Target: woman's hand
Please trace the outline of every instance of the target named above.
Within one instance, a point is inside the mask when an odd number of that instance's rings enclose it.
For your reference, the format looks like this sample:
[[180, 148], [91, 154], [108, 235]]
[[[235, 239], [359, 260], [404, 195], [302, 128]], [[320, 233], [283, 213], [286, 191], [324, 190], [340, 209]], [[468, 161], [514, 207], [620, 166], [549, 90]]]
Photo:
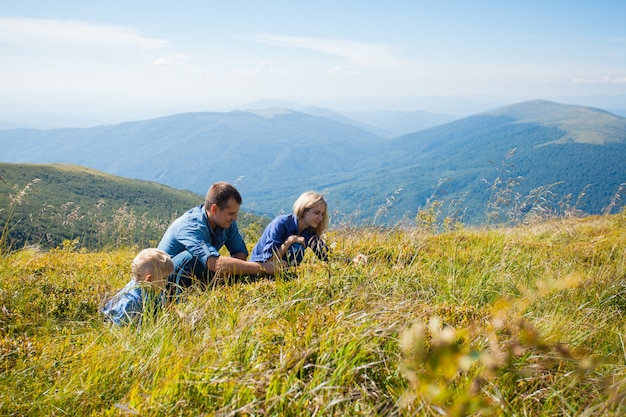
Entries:
[[301, 244], [306, 249], [306, 243], [304, 237], [296, 235], [290, 235], [281, 245], [276, 252], [275, 255], [276, 258], [281, 259], [284, 257], [290, 247], [294, 244]]
[[306, 245], [306, 243], [304, 237], [296, 235], [292, 235], [288, 237], [284, 243], [285, 243], [287, 248], [291, 246], [292, 244], [297, 243], [304, 245]]

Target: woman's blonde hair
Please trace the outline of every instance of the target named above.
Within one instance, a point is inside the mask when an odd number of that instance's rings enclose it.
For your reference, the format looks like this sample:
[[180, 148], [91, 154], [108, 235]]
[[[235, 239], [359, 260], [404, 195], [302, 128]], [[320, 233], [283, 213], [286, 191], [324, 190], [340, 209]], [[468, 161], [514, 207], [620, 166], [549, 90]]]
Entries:
[[325, 209], [323, 213], [322, 220], [316, 229], [315, 232], [317, 236], [321, 236], [328, 226], [329, 222], [328, 205], [322, 195], [313, 191], [308, 191], [301, 194], [295, 202], [293, 208], [294, 213], [299, 220], [302, 217], [306, 211], [321, 203], [325, 204]]

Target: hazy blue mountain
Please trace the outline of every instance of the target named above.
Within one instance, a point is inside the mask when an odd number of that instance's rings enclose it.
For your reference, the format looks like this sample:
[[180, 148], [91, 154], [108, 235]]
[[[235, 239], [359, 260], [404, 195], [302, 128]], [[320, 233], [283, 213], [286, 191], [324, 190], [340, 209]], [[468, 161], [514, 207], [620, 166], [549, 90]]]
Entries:
[[[502, 179], [520, 178], [521, 183], [513, 191], [526, 195], [538, 187], [559, 184], [552, 189], [562, 197], [572, 195], [571, 204], [588, 213], [599, 213], [626, 180], [626, 119], [599, 109], [535, 100], [505, 107], [397, 138], [391, 141], [384, 152], [384, 157], [376, 157], [376, 165], [381, 171], [360, 177], [361, 187], [352, 182], [338, 185], [335, 189], [338, 194], [364, 190], [367, 183], [368, 191], [355, 196], [355, 201], [361, 201], [375, 190], [381, 195], [394, 196], [393, 211], [388, 217], [396, 219], [405, 214], [413, 215], [433, 192], [441, 180], [445, 180], [437, 195], [456, 200], [467, 211], [466, 216], [475, 221], [484, 213], [490, 194], [489, 185], [498, 177], [498, 169], [505, 169]], [[363, 207], [364, 212], [375, 212], [376, 206]], [[514, 149], [513, 155], [507, 160], [506, 155]], [[371, 165], [374, 161], [363, 161]], [[403, 190], [394, 195], [399, 188]]]
[[294, 200], [303, 191], [313, 189], [326, 192], [334, 218], [393, 223], [404, 217], [413, 217], [433, 193], [464, 211], [466, 221], [478, 222], [485, 211], [490, 195], [489, 187], [502, 169], [501, 178], [521, 180], [513, 191], [523, 197], [538, 187], [554, 186], [549, 190], [562, 198], [571, 195], [570, 203], [588, 213], [599, 213], [626, 180], [626, 119], [599, 109], [537, 100], [507, 106], [401, 136], [389, 139], [347, 121], [339, 122], [337, 115], [322, 117], [291, 110], [273, 109], [219, 113], [188, 113], [148, 120], [84, 129], [63, 129], [43, 130], [21, 129], [0, 131], [0, 161], [26, 163], [61, 162], [82, 165], [116, 175], [152, 181], [203, 194], [212, 182], [224, 180], [235, 183], [244, 195], [244, 210], [266, 215], [289, 211]]
[[622, 117], [626, 117], [626, 109], [618, 108], [611, 108], [607, 110], [614, 114]]
[[339, 111], [317, 106], [304, 106], [294, 102], [275, 100], [260, 100], [243, 106], [240, 110], [276, 108], [287, 108], [311, 115], [327, 118], [343, 123], [355, 126], [361, 129], [385, 138], [391, 138], [443, 124], [459, 118], [460, 117], [447, 114], [442, 114], [419, 110], [413, 111], [382, 110], [372, 111]]
[[384, 138], [391, 138], [399, 136], [398, 134], [383, 127], [379, 124], [371, 123], [368, 120], [362, 121], [350, 117], [343, 113], [328, 109], [319, 107], [308, 106], [298, 110], [305, 113], [334, 120], [338, 122], [354, 126], [358, 128]]
[[395, 137], [441, 125], [448, 123], [459, 118], [453, 115], [433, 113], [425, 111], [399, 111], [382, 110], [378, 111], [370, 111], [350, 112], [344, 113], [350, 118], [365, 124], [376, 126], [392, 133]]
[[[23, 126], [19, 123], [10, 121], [6, 121], [0, 120], [0, 130], [14, 129], [22, 127]], [[33, 126], [28, 126], [31, 127]]]
[[[303, 191], [301, 184], [312, 187], [316, 184], [314, 178], [328, 174], [344, 174], [365, 158], [374, 156], [381, 138], [358, 128], [331, 120], [289, 110], [273, 109], [272, 110], [236, 111], [225, 113], [186, 113], [155, 119], [82, 129], [56, 129], [48, 130], [14, 129], [0, 132], [1, 161], [17, 163], [69, 163], [81, 165], [116, 175], [159, 182], [170, 186], [203, 194], [212, 182], [223, 180], [235, 183], [246, 197], [246, 202], [250, 208], [272, 213], [280, 206], [269, 199], [263, 207], [255, 207], [256, 190], [270, 188], [272, 200], [278, 195], [287, 195], [286, 199], [292, 200]], [[276, 189], [273, 185], [282, 182], [294, 182], [293, 189]]]

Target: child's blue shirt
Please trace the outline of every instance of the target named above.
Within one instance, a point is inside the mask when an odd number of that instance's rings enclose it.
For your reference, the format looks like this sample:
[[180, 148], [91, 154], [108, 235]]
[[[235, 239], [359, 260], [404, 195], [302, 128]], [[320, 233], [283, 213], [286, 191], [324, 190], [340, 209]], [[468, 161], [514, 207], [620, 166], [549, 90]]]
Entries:
[[124, 325], [132, 323], [140, 323], [146, 307], [155, 309], [162, 305], [162, 295], [157, 293], [155, 294], [145, 289], [135, 280], [131, 278], [131, 281], [108, 301], [102, 309], [102, 313], [110, 319], [115, 325]]

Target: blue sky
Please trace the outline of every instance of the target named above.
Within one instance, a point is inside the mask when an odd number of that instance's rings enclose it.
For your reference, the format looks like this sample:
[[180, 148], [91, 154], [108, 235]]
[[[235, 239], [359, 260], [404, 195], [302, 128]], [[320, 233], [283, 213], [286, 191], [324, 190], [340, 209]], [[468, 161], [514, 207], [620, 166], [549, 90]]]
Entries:
[[128, 120], [186, 111], [225, 110], [263, 99], [284, 100], [345, 110], [426, 110], [451, 113], [455, 110], [441, 105], [451, 99], [473, 100], [486, 105], [542, 98], [572, 103], [626, 107], [626, 1], [532, 1], [518, 2], [488, 1], [308, 1], [124, 1], [110, 0], [105, 2], [22, 0], [3, 3], [0, 9], [0, 109], [5, 116], [31, 114], [78, 114], [94, 118]]

